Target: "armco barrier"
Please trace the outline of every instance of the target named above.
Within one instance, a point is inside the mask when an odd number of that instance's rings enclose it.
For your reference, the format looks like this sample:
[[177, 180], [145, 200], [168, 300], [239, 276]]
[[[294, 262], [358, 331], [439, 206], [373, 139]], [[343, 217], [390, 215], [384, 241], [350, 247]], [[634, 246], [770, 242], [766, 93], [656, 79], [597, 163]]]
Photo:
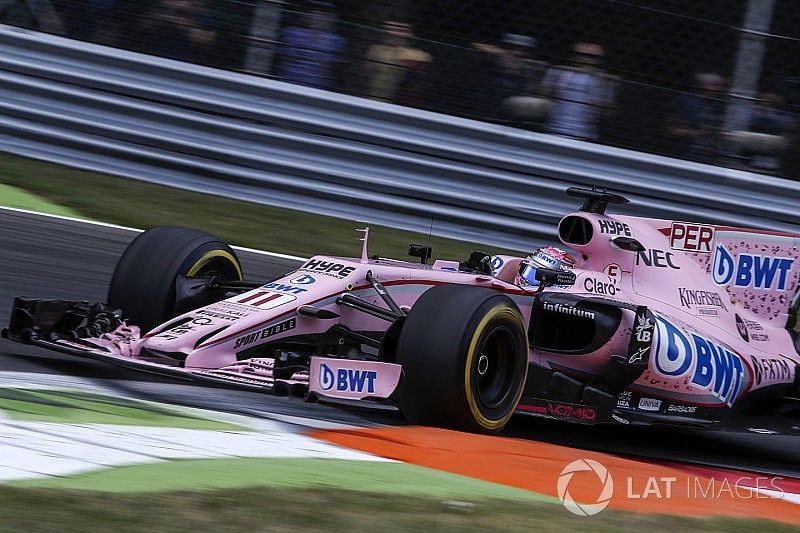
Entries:
[[800, 185], [793, 181], [618, 149], [380, 103], [362, 99], [0, 26], [0, 151], [65, 163], [71, 166], [264, 203], [515, 248], [530, 248], [534, 243], [553, 239], [557, 219], [577, 205], [563, 193], [570, 185], [595, 185], [623, 193], [634, 201], [624, 212], [654, 216], [796, 231]]

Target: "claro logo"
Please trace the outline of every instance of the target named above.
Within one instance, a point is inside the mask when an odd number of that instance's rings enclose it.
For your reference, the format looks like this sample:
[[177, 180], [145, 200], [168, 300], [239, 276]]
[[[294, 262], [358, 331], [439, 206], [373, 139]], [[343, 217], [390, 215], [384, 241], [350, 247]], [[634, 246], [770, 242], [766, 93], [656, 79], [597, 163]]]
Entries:
[[590, 276], [584, 279], [583, 284], [585, 292], [611, 296], [615, 296], [618, 290], [616, 285], [611, 277], [607, 277], [607, 281]]

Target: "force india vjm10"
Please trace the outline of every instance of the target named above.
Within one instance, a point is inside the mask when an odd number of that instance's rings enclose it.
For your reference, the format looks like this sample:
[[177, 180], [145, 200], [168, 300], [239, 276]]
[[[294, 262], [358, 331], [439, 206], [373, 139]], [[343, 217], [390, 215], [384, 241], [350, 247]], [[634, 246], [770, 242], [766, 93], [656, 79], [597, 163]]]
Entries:
[[581, 423], [658, 424], [718, 429], [730, 428], [769, 433], [799, 432], [800, 406], [798, 383], [800, 236], [785, 233], [605, 214], [607, 204], [628, 202], [622, 196], [573, 187], [567, 193], [583, 199], [583, 207], [559, 221], [558, 238], [576, 255], [537, 252], [526, 258], [474, 253], [464, 262], [438, 260], [428, 266], [430, 247], [411, 245], [409, 253], [422, 259], [417, 263], [367, 256], [366, 236], [361, 259], [315, 256], [295, 271], [267, 284], [244, 281], [234, 250], [215, 238], [197, 231], [170, 227], [155, 228], [139, 235], [119, 259], [105, 304], [15, 298], [10, 324], [2, 335], [10, 340], [153, 372], [298, 396], [396, 403], [410, 422], [490, 433], [500, 431], [514, 412]]

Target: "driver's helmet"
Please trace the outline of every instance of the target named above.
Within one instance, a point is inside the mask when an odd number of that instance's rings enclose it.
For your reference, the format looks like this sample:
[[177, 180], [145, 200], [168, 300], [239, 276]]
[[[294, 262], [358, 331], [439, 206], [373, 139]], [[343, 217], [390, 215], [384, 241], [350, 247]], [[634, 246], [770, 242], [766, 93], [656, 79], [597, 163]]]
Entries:
[[536, 273], [538, 268], [543, 268], [566, 271], [571, 271], [575, 266], [576, 262], [572, 255], [566, 251], [556, 247], [549, 246], [540, 248], [534, 251], [521, 261], [515, 281], [517, 285], [522, 287], [531, 286], [539, 286], [540, 282], [536, 278]]

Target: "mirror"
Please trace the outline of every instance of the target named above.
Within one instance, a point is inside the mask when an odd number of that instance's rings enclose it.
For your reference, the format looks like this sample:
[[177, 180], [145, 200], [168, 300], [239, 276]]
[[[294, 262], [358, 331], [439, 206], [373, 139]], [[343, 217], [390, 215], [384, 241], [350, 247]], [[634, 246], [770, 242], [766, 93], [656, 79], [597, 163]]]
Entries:
[[432, 247], [428, 245], [416, 244], [410, 244], [408, 250], [408, 255], [414, 257], [419, 257], [422, 264], [427, 264], [428, 259], [432, 256]]

